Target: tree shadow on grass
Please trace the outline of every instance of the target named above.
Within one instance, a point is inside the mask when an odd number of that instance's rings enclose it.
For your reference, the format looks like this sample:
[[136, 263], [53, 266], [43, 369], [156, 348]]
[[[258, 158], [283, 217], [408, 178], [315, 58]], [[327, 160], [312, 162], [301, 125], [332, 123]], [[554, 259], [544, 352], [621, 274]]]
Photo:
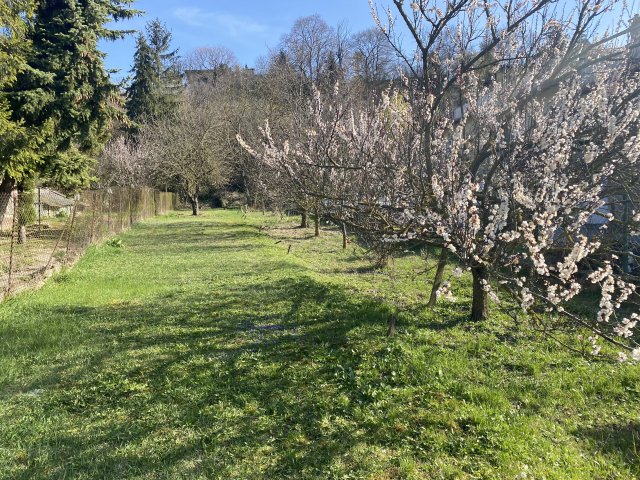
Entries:
[[327, 418], [350, 415], [349, 407], [337, 405], [334, 400], [341, 388], [334, 371], [349, 344], [350, 331], [365, 328], [369, 335], [383, 337], [388, 310], [370, 300], [345, 295], [341, 290], [304, 276], [260, 285], [252, 281], [217, 292], [156, 297], [141, 304], [129, 304], [92, 308], [83, 306], [53, 308], [42, 315], [76, 319], [79, 313], [97, 345], [90, 357], [77, 364], [71, 359], [53, 366], [25, 390], [44, 390], [39, 402], [48, 415], [63, 422], [60, 428], [25, 440], [41, 461], [27, 461], [17, 478], [57, 478], [65, 475], [89, 478], [121, 478], [135, 475], [170, 478], [179, 470], [181, 476], [213, 475], [217, 478], [296, 478], [303, 472], [320, 477], [331, 461], [353, 448], [355, 440], [349, 426], [323, 431], [322, 422]]
[[[255, 227], [221, 222], [219, 226], [238, 230], [208, 233], [217, 223], [190, 221], [165, 225], [144, 224], [128, 236], [124, 246], [143, 250], [147, 261], [154, 262], [154, 253], [188, 254], [189, 268], [197, 269], [175, 283], [161, 286], [154, 295], [96, 307], [84, 304], [26, 308], [31, 318], [24, 328], [40, 324], [83, 333], [67, 354], [35, 341], [30, 352], [27, 341], [20, 342], [21, 329], [9, 329], [2, 342], [23, 344], [29, 361], [39, 364], [27, 385], [17, 380], [0, 394], [0, 421], [18, 425], [8, 435], [1, 430], [2, 438], [20, 445], [3, 447], [0, 465], [12, 465], [8, 478], [23, 479], [52, 478], [328, 478], [330, 469], [341, 462], [353, 477], [359, 477], [349, 460], [362, 445], [390, 452], [413, 434], [410, 428], [402, 437], [393, 432], [396, 424], [384, 419], [384, 409], [367, 393], [370, 386], [384, 388], [387, 372], [382, 362], [405, 358], [384, 337], [390, 307], [304, 275], [305, 269], [268, 249], [244, 263], [240, 256], [214, 263], [221, 272], [198, 267], [216, 255], [200, 256], [200, 252], [215, 253], [214, 247], [234, 249], [259, 235]], [[400, 326], [421, 318], [418, 328], [437, 331], [455, 328], [467, 320], [467, 307], [443, 306], [422, 317], [417, 303], [401, 315]], [[440, 354], [422, 358], [424, 372], [438, 372]], [[621, 444], [597, 439], [613, 451], [628, 448], [628, 439]], [[466, 403], [470, 399], [462, 387], [453, 391]], [[434, 417], [433, 430], [449, 426]], [[248, 262], [259, 261], [259, 273]], [[472, 331], [486, 327], [469, 324]], [[472, 431], [455, 435], [473, 437]], [[221, 275], [228, 284], [212, 278]]]
[[584, 437], [593, 441], [598, 450], [608, 455], [620, 458], [620, 463], [627, 465], [634, 474], [640, 476], [640, 421], [630, 421], [632, 422], [616, 423], [595, 427], [579, 428], [576, 434], [579, 437]]

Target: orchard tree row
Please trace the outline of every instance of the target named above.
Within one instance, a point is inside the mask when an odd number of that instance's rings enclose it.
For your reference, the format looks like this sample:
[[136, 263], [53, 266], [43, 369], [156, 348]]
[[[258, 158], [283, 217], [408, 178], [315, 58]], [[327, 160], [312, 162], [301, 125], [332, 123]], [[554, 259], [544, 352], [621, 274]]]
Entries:
[[[375, 24], [405, 63], [405, 75], [363, 101], [348, 78], [337, 80], [329, 90], [317, 81], [304, 109], [295, 113], [291, 126], [283, 131], [281, 115], [269, 115], [259, 138], [241, 133], [237, 138], [251, 158], [259, 159], [261, 180], [267, 193], [281, 192], [361, 237], [376, 239], [381, 250], [417, 245], [442, 249], [433, 285], [435, 297], [451, 298], [450, 283], [442, 277], [447, 261], [457, 263], [453, 276], [468, 271], [474, 279], [470, 321], [486, 321], [490, 303], [518, 321], [523, 320], [560, 340], [559, 332], [574, 328], [576, 341], [566, 346], [599, 355], [605, 342], [614, 346], [621, 361], [640, 361], [640, 346], [635, 328], [640, 318], [640, 138], [640, 18], [615, 1], [581, 0], [559, 4], [551, 0], [523, 1], [502, 0], [396, 1], [383, 15], [371, 3]], [[400, 44], [409, 37], [413, 48]], [[585, 312], [585, 301], [594, 304]]]

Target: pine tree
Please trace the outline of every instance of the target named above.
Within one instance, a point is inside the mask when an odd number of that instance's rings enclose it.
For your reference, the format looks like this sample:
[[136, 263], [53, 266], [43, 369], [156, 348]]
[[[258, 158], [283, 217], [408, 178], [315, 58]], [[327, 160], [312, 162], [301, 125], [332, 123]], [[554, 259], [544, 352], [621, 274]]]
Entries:
[[29, 38], [32, 44], [31, 52], [27, 58], [28, 68], [18, 75], [18, 80], [9, 95], [15, 116], [38, 135], [40, 153], [37, 166], [31, 173], [39, 173], [49, 183], [68, 190], [77, 190], [88, 186], [93, 159], [107, 140], [109, 128], [117, 113], [117, 87], [111, 83], [103, 62], [104, 54], [98, 50], [98, 40], [103, 39], [111, 40], [123, 37], [127, 32], [107, 29], [108, 22], [133, 16], [136, 12], [127, 8], [128, 0], [41, 0], [37, 7]]
[[128, 100], [127, 107], [129, 118], [135, 122], [152, 121], [169, 114], [174, 111], [181, 86], [181, 82], [178, 65], [178, 51], [171, 49], [172, 34], [160, 20], [156, 19], [149, 22], [146, 27], [146, 36], [139, 33], [132, 72], [134, 76], [131, 84], [127, 91]]

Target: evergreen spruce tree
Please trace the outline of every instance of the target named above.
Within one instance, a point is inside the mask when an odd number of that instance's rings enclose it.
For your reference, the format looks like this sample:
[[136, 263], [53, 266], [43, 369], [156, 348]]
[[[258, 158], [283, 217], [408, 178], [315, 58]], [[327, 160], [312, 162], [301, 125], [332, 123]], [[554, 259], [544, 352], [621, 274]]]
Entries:
[[145, 35], [139, 33], [134, 59], [133, 72], [133, 80], [127, 91], [127, 111], [129, 118], [138, 124], [145, 121], [151, 121], [170, 114], [175, 110], [177, 100], [181, 87], [181, 80], [178, 65], [178, 51], [171, 49], [172, 34], [160, 20], [156, 19], [147, 23]]
[[127, 90], [127, 113], [129, 118], [135, 122], [140, 122], [144, 119], [149, 118], [153, 118], [156, 114], [154, 95], [158, 81], [158, 77], [156, 73], [156, 64], [152, 50], [147, 41], [146, 37], [140, 32], [137, 37], [132, 72], [134, 75], [133, 79]]
[[129, 18], [137, 13], [126, 6], [131, 2], [120, 0], [41, 0], [38, 4], [29, 37], [32, 47], [27, 59], [28, 67], [18, 75], [18, 81], [7, 95], [12, 105], [14, 117], [23, 122], [31, 131], [38, 132], [38, 145], [39, 155], [37, 168], [29, 168], [31, 174], [40, 173], [42, 178], [54, 185], [67, 190], [77, 190], [88, 186], [93, 159], [107, 140], [110, 124], [117, 114], [118, 90], [111, 82], [103, 64], [104, 54], [98, 50], [98, 40], [103, 39], [113, 40], [123, 36], [128, 32], [108, 29], [106, 25], [109, 21]]
[[157, 115], [167, 115], [175, 110], [177, 99], [182, 86], [178, 62], [179, 62], [178, 49], [172, 50], [171, 46], [172, 34], [159, 19], [154, 19], [147, 26], [147, 35], [149, 43], [154, 55], [155, 67], [159, 75], [160, 80], [156, 94], [157, 98]]

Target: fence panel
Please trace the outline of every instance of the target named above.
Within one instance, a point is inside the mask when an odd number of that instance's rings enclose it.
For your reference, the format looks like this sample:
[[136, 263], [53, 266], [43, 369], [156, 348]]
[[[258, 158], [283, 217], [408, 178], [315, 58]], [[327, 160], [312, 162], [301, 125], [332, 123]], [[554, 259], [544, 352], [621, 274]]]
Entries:
[[128, 228], [137, 222], [153, 216], [163, 214], [174, 209], [176, 200], [174, 194], [147, 188], [117, 188], [86, 191], [71, 198], [48, 188], [38, 188], [33, 191], [19, 193], [16, 191], [0, 196], [0, 297], [25, 287], [45, 277], [57, 267], [73, 262], [91, 245]]

